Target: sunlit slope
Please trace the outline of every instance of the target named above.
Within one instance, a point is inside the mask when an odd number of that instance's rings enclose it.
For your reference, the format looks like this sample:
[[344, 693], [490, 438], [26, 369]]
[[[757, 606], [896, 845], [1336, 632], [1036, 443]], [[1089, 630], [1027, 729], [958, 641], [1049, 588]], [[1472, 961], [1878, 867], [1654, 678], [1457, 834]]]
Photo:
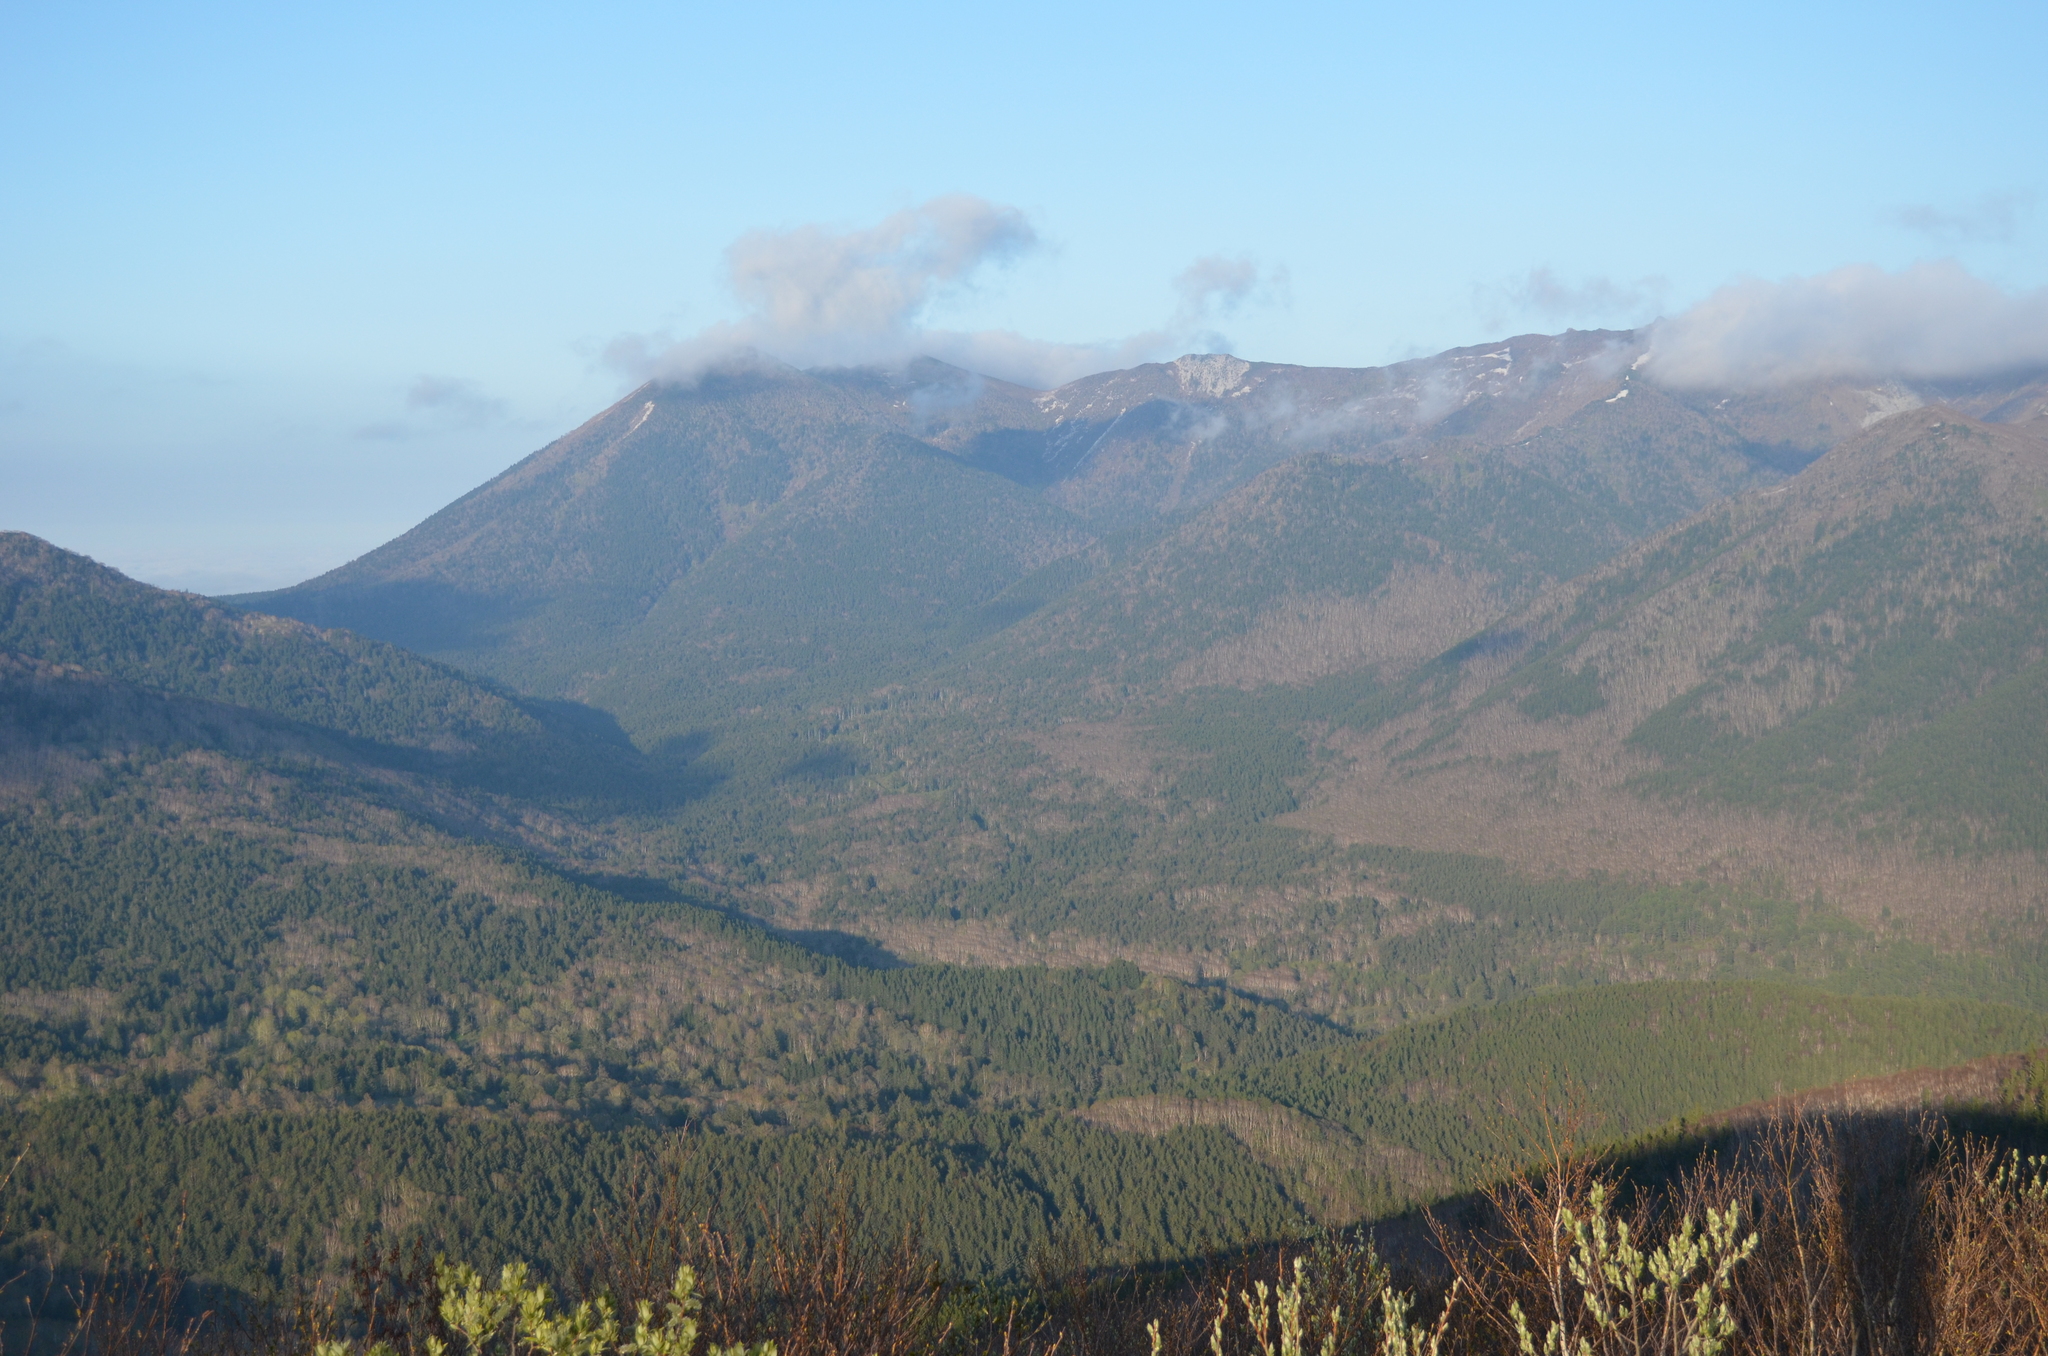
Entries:
[[[1306, 1054], [1227, 1077], [1229, 1085], [1363, 1133], [1386, 1135], [1419, 1150], [1444, 1153], [1453, 1142], [1478, 1151], [1489, 1121], [1520, 1113], [1545, 1096], [1560, 1109], [1578, 1098], [1589, 1117], [1585, 1133], [1604, 1139], [1630, 1136], [1677, 1116], [1711, 1111], [1843, 1081], [2033, 1048], [2048, 1040], [2048, 1016], [2004, 1005], [1926, 998], [1849, 997], [1808, 988], [1764, 983], [1657, 983], [1582, 987], [1406, 1026], [1383, 1037]], [[1432, 1148], [1431, 1135], [1444, 1136], [1444, 1151]]]
[[1086, 1114], [1102, 1123], [1147, 1124], [1156, 1132], [1178, 1124], [1221, 1124], [1292, 1180], [1321, 1182], [1330, 1206], [1371, 1214], [1473, 1184], [1539, 1149], [1545, 1114], [1563, 1119], [1583, 1147], [1625, 1141], [1673, 1123], [1831, 1085], [2034, 1049], [2048, 1038], [2048, 1016], [2004, 1006], [1951, 1000], [1850, 998], [1806, 988], [1756, 983], [1603, 985], [1530, 998], [1414, 1024], [1379, 1038], [1337, 1046], [1191, 1083], [1183, 1100], [1161, 1097], [1100, 1103]]
[[[2041, 674], [2048, 633], [2048, 441], [2022, 428], [1982, 424], [1939, 409], [1902, 413], [1845, 442], [1785, 486], [1722, 504], [1587, 575], [1441, 658], [1411, 689], [1424, 707], [1348, 749], [1356, 761], [1300, 822], [1366, 841], [1490, 851], [1541, 869], [1701, 872], [1902, 911], [1926, 918], [1958, 898], [2022, 908], [2040, 888], [2031, 854], [2043, 844], [2047, 711]], [[1990, 866], [1983, 854], [2025, 853]]]

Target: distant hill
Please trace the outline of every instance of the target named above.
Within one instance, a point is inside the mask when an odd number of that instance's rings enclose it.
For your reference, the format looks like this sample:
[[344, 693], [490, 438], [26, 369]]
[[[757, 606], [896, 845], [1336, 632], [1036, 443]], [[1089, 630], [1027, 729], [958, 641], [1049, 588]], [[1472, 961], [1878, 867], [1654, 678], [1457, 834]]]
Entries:
[[230, 703], [335, 732], [400, 745], [455, 747], [502, 734], [538, 735], [542, 726], [514, 700], [459, 672], [382, 643], [285, 619], [230, 611], [197, 596], [157, 589], [23, 533], [0, 533], [0, 648], [50, 664], [79, 668], [169, 694]]
[[[518, 698], [491, 682], [385, 643], [288, 619], [225, 608], [206, 599], [140, 584], [95, 562], [22, 533], [0, 533], [0, 662], [23, 703], [6, 714], [18, 735], [32, 724], [34, 710], [120, 744], [183, 730], [176, 742], [235, 734], [242, 749], [302, 747], [313, 736], [325, 757], [390, 766], [545, 797], [637, 798], [650, 791], [642, 759], [607, 714], [574, 703]], [[36, 737], [59, 738], [58, 725]]]

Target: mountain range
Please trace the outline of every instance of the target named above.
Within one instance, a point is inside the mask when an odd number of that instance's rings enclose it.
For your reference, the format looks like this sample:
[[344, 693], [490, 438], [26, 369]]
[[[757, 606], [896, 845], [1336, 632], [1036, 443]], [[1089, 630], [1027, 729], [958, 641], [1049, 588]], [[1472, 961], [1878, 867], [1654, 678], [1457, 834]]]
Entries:
[[[1553, 880], [1596, 872], [1832, 900], [1866, 921], [1957, 912], [1942, 900], [2023, 912], [2037, 895], [2031, 762], [2001, 722], [2021, 720], [2039, 642], [2031, 598], [2034, 481], [2048, 382], [2040, 373], [1940, 384], [1825, 382], [1761, 392], [1666, 391], [1640, 374], [1646, 339], [1623, 331], [1520, 337], [1380, 369], [1311, 369], [1196, 354], [1035, 393], [923, 360], [901, 371], [799, 371], [756, 359], [686, 384], [650, 385], [377, 551], [297, 588], [232, 602], [379, 637], [529, 692], [600, 707], [643, 749], [699, 757], [762, 822], [750, 855], [776, 861], [756, 906], [792, 924], [830, 922], [929, 953], [995, 927], [1046, 936], [1046, 894], [1075, 895], [1065, 932], [1115, 934], [1174, 894], [1202, 895], [1201, 925], [1236, 933], [1261, 887], [1354, 893], [1315, 859], [1321, 842], [1480, 855]], [[1110, 892], [1055, 869], [1006, 888], [1041, 895], [1032, 918], [985, 899], [992, 862], [1070, 860], [1114, 821], [1129, 866], [1169, 858], [1174, 868]], [[1990, 799], [1927, 794], [1932, 757], [1956, 783], [1982, 760], [1955, 739], [1994, 741], [2013, 770]], [[1279, 874], [1231, 886], [1242, 866], [1200, 861], [1226, 822], [1280, 846], [1251, 853]], [[1018, 799], [1001, 768], [1012, 762], [1065, 786]], [[796, 864], [791, 834], [832, 839], [831, 863]], [[691, 869], [729, 881], [731, 862], [700, 843]], [[860, 798], [892, 809], [842, 821], [822, 810]], [[946, 824], [939, 802], [986, 805]]]
[[[737, 1214], [793, 1185], [780, 1153], [844, 1162], [880, 1219], [926, 1218], [954, 1266], [1008, 1274], [1066, 1227], [1136, 1260], [1186, 1257], [1196, 1241], [1374, 1216], [1471, 1184], [1486, 1155], [1485, 1108], [1533, 1078], [1579, 1082], [1614, 1138], [1801, 1088], [2013, 1053], [2048, 1040], [2048, 372], [1706, 392], [1659, 386], [1643, 334], [1528, 335], [1377, 369], [1313, 369], [1197, 354], [1035, 392], [946, 366], [801, 371], [746, 354], [694, 380], [651, 383], [380, 548], [293, 589], [217, 600], [157, 590], [23, 533], [0, 535], [0, 891], [11, 913], [0, 1007], [0, 1109], [57, 1155], [24, 1180], [57, 1236], [99, 1240], [129, 1206], [92, 1145], [164, 1136], [295, 1185], [235, 1229], [291, 1233], [291, 1258], [210, 1252], [218, 1276], [255, 1289], [333, 1267], [344, 1242], [431, 1226], [522, 1249], [531, 1201], [480, 1213], [474, 1183], [418, 1145], [495, 1134], [541, 1192], [603, 1192], [654, 1132], [694, 1124], [708, 1135], [702, 1188]], [[330, 1235], [279, 1223], [297, 1192], [356, 1212]], [[345, 1182], [327, 1163], [347, 1137], [375, 1173]]]
[[[388, 640], [538, 690], [620, 711], [637, 737], [746, 703], [745, 693], [855, 694], [908, 674], [1003, 626], [1273, 470], [1315, 453], [1347, 466], [1379, 466], [1431, 521], [1324, 526], [1426, 542], [1496, 613], [1723, 496], [1775, 482], [1882, 416], [1937, 399], [1995, 420], [2023, 422], [2048, 411], [2048, 379], [2029, 373], [1998, 383], [1853, 386], [1835, 382], [1770, 393], [1666, 393], [1636, 376], [1646, 341], [1632, 333], [1595, 331], [1518, 338], [1379, 369], [1306, 369], [1205, 354], [1088, 378], [1039, 394], [923, 359], [901, 370], [796, 371], [759, 358], [687, 383], [651, 384], [371, 554], [289, 590], [231, 601]], [[1463, 563], [1471, 547], [1436, 542], [1431, 530], [1514, 531], [1517, 518], [1558, 557]], [[1314, 541], [1305, 523], [1288, 535], [1339, 571], [1350, 566], [1342, 540]], [[1297, 515], [1283, 496], [1320, 493], [1320, 485], [1264, 486], [1283, 522]], [[706, 706], [696, 689], [725, 683], [743, 695]], [[1339, 589], [1384, 590], [1389, 580], [1360, 578]]]

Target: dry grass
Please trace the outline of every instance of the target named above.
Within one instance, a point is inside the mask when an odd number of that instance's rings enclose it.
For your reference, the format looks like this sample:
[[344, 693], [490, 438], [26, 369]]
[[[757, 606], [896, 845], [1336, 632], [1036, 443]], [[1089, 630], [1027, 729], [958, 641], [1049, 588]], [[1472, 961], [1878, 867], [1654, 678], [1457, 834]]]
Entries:
[[580, 1264], [577, 1285], [586, 1296], [611, 1295], [626, 1313], [641, 1301], [658, 1302], [667, 1294], [679, 1265], [693, 1266], [702, 1287], [704, 1332], [718, 1346], [773, 1341], [782, 1356], [905, 1356], [944, 1345], [951, 1330], [940, 1314], [947, 1287], [914, 1233], [880, 1244], [862, 1231], [843, 1192], [797, 1223], [770, 1219], [754, 1240], [714, 1230], [694, 1213], [682, 1184], [680, 1159], [672, 1158], [647, 1166], [628, 1184], [618, 1205], [602, 1219]]
[[1732, 1210], [1743, 1254], [1720, 1295], [1730, 1330], [1717, 1348], [1733, 1356], [1841, 1353], [2034, 1353], [2048, 1346], [2048, 1165], [1951, 1133], [1933, 1119], [1805, 1117], [1767, 1121], [1660, 1188], [1631, 1191], [1617, 1173], [1559, 1135], [1543, 1168], [1493, 1187], [1466, 1220], [1436, 1219], [1435, 1234], [1459, 1284], [1463, 1309], [1452, 1326], [1461, 1350], [1516, 1351], [1522, 1333], [1560, 1330], [1585, 1354], [1687, 1351], [1663, 1329], [1601, 1324], [1592, 1311], [1603, 1287], [1568, 1225], [1598, 1212], [1601, 1195], [1642, 1246]]

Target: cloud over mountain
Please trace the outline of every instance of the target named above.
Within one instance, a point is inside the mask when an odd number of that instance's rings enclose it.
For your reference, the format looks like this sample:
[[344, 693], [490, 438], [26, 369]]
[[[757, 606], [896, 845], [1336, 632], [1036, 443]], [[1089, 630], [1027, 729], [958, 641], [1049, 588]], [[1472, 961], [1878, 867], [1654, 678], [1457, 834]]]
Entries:
[[1655, 325], [1645, 368], [1661, 382], [1676, 387], [1741, 389], [1779, 386], [1812, 379], [1948, 378], [2048, 364], [2048, 288], [2013, 294], [1947, 260], [1919, 263], [1893, 273], [1872, 265], [1852, 265], [1816, 275], [1773, 281], [1750, 278], [1723, 287], [1689, 310]]
[[892, 364], [924, 354], [1024, 385], [1047, 388], [1081, 375], [1170, 355], [1195, 339], [1216, 346], [1214, 319], [1285, 286], [1282, 275], [1264, 276], [1250, 260], [1210, 256], [1196, 261], [1173, 282], [1181, 303], [1165, 325], [1123, 338], [1090, 343], [1051, 343], [1004, 330], [962, 331], [931, 327], [925, 321], [935, 302], [972, 286], [978, 277], [1039, 248], [1039, 237], [1021, 210], [957, 193], [933, 199], [864, 228], [837, 230], [814, 224], [789, 229], [748, 231], [727, 248], [725, 264], [729, 283], [745, 314], [680, 340], [648, 335], [623, 335], [606, 349], [606, 360], [636, 376], [685, 378], [756, 352], [799, 367]]
[[1475, 301], [1488, 327], [1497, 328], [1518, 316], [1533, 315], [1547, 322], [1592, 322], [1600, 325], [1633, 323], [1657, 314], [1670, 283], [1659, 275], [1622, 283], [1604, 276], [1592, 276], [1574, 284], [1542, 265], [1505, 283], [1475, 286]]

